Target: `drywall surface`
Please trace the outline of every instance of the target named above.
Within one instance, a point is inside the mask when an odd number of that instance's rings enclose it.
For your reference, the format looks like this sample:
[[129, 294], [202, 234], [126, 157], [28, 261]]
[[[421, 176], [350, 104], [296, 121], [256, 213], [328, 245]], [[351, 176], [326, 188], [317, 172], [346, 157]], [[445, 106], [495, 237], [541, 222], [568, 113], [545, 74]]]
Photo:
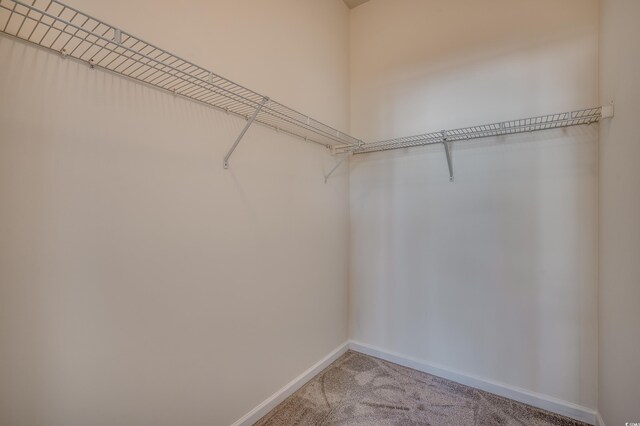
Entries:
[[640, 422], [640, 332], [640, 169], [637, 164], [640, 159], [640, 123], [637, 116], [640, 111], [640, 51], [640, 29], [636, 21], [640, 15], [640, 2], [633, 0], [602, 0], [601, 5], [600, 69], [600, 95], [603, 102], [615, 100], [616, 117], [600, 127], [600, 187], [599, 210], [600, 215], [599, 252], [599, 409], [606, 425], [621, 425], [627, 422]]
[[[452, 144], [455, 182], [450, 184], [443, 146], [437, 146], [355, 156], [351, 164], [351, 241], [350, 336], [355, 340], [445, 368], [507, 384], [594, 409], [597, 397], [597, 125]], [[351, 127], [354, 134], [370, 139], [383, 139], [598, 105], [598, 2], [580, 0], [558, 1], [462, 0], [373, 0], [351, 11]]]
[[[323, 175], [336, 163], [325, 148], [258, 126], [252, 126], [233, 156], [230, 170], [222, 170], [222, 158], [246, 122], [234, 117], [81, 64], [8, 37], [0, 36], [0, 395], [0, 425], [226, 425], [236, 420], [347, 340], [348, 179], [342, 167], [325, 186]], [[186, 2], [69, 0], [71, 4], [291, 106], [345, 130], [348, 126], [348, 10], [342, 1]]]

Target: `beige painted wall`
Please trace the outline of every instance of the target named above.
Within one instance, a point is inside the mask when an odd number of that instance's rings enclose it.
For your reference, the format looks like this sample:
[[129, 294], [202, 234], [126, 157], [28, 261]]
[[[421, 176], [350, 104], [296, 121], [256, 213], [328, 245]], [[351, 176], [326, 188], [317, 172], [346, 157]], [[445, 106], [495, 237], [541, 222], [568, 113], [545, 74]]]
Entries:
[[[348, 179], [343, 168], [325, 186], [323, 175], [336, 161], [322, 148], [254, 125], [234, 155], [230, 171], [221, 169], [222, 158], [245, 122], [199, 105], [168, 95], [0, 35], [0, 343], [0, 424], [23, 425], [223, 425], [232, 423], [347, 339]], [[348, 10], [341, 0], [317, 1], [310, 0], [185, 2], [70, 0], [71, 4], [338, 127], [348, 127]]]
[[640, 109], [640, 28], [637, 21], [640, 16], [640, 2], [633, 0], [601, 0], [600, 70], [600, 95], [603, 102], [615, 101], [616, 117], [600, 127], [600, 191], [599, 210], [600, 216], [599, 319], [599, 409], [606, 425], [621, 425], [627, 422], [640, 422], [640, 308], [640, 223], [640, 127], [638, 116]]
[[[343, 168], [324, 186], [321, 176], [335, 161], [321, 149], [259, 127], [252, 128], [226, 172], [218, 164], [243, 123], [235, 119], [0, 36], [0, 99], [0, 136], [0, 424], [229, 424], [345, 340], [349, 189]], [[599, 347], [599, 409], [608, 425], [637, 420], [638, 371], [636, 339], [640, 318], [636, 313], [639, 216], [636, 129], [638, 54], [626, 48], [639, 36], [633, 19], [640, 13], [636, 0], [601, 0], [600, 98], [616, 100], [616, 119], [600, 127], [600, 198], [597, 202], [597, 126], [454, 145], [455, 184], [449, 184], [441, 147], [355, 157], [351, 167], [351, 334], [356, 340], [591, 407], [596, 408], [596, 351]], [[597, 104], [597, 2], [580, 0], [529, 2], [455, 0], [373, 0], [351, 12], [351, 62], [349, 58], [349, 17], [342, 1], [187, 1], [180, 8], [149, 0], [68, 0], [72, 4], [248, 86], [363, 138], [377, 139]], [[599, 346], [596, 338], [596, 209], [600, 215]]]
[[[444, 151], [441, 146], [355, 156], [351, 164], [351, 245], [350, 334], [353, 339], [400, 354], [595, 409], [597, 397], [597, 125], [453, 144], [452, 151], [456, 183], [449, 183]], [[351, 131], [368, 139], [381, 139], [598, 105], [598, 1], [585, 0], [543, 1], [476, 0], [373, 0], [351, 11]]]

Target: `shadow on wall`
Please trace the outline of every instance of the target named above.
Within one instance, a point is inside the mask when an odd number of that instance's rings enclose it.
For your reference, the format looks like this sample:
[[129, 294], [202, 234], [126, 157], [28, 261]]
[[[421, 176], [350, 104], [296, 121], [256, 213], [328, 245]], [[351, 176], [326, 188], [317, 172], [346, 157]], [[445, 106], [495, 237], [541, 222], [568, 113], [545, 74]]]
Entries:
[[514, 136], [501, 141], [493, 139], [455, 143], [452, 149], [456, 182], [450, 184], [442, 146], [436, 146], [356, 156], [352, 168], [352, 290], [355, 307], [353, 329], [354, 338], [464, 371], [577, 402], [591, 379], [589, 365], [595, 360], [587, 355], [595, 341], [592, 327], [595, 316], [595, 202], [597, 125]]
[[322, 172], [334, 162], [327, 150], [260, 126], [252, 127], [235, 153], [231, 170], [222, 169], [222, 159], [245, 122], [215, 110], [136, 83], [8, 37], [0, 36], [0, 99], [0, 130], [0, 358], [0, 424], [230, 424], [346, 338], [347, 179], [338, 174], [325, 186]]

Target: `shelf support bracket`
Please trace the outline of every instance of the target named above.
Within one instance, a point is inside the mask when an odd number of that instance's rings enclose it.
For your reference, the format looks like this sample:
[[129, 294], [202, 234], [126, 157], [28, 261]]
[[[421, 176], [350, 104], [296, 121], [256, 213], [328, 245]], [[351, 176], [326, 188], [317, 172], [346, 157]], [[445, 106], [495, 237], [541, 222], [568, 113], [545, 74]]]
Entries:
[[329, 178], [340, 166], [346, 159], [352, 155], [352, 152], [349, 152], [345, 154], [331, 170], [325, 177], [324, 181], [325, 183], [326, 184]]
[[449, 171], [449, 181], [452, 182], [454, 181], [454, 176], [453, 172], [451, 155], [450, 153], [449, 142], [447, 139], [447, 134], [446, 130], [442, 130], [443, 145], [444, 145], [447, 162], [448, 167]]
[[223, 164], [224, 169], [229, 169], [229, 160], [234, 151], [257, 116], [264, 106], [269, 100], [269, 97], [264, 97], [262, 101], [248, 120], [243, 129], [226, 155], [224, 159]]

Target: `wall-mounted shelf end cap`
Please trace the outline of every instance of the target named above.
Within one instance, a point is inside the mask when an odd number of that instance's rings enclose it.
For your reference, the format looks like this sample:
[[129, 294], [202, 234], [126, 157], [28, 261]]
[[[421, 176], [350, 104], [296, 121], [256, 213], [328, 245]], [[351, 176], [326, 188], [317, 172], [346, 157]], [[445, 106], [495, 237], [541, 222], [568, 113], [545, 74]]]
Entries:
[[613, 101], [608, 105], [602, 106], [601, 109], [601, 117], [604, 118], [612, 118], [614, 115], [614, 105]]

